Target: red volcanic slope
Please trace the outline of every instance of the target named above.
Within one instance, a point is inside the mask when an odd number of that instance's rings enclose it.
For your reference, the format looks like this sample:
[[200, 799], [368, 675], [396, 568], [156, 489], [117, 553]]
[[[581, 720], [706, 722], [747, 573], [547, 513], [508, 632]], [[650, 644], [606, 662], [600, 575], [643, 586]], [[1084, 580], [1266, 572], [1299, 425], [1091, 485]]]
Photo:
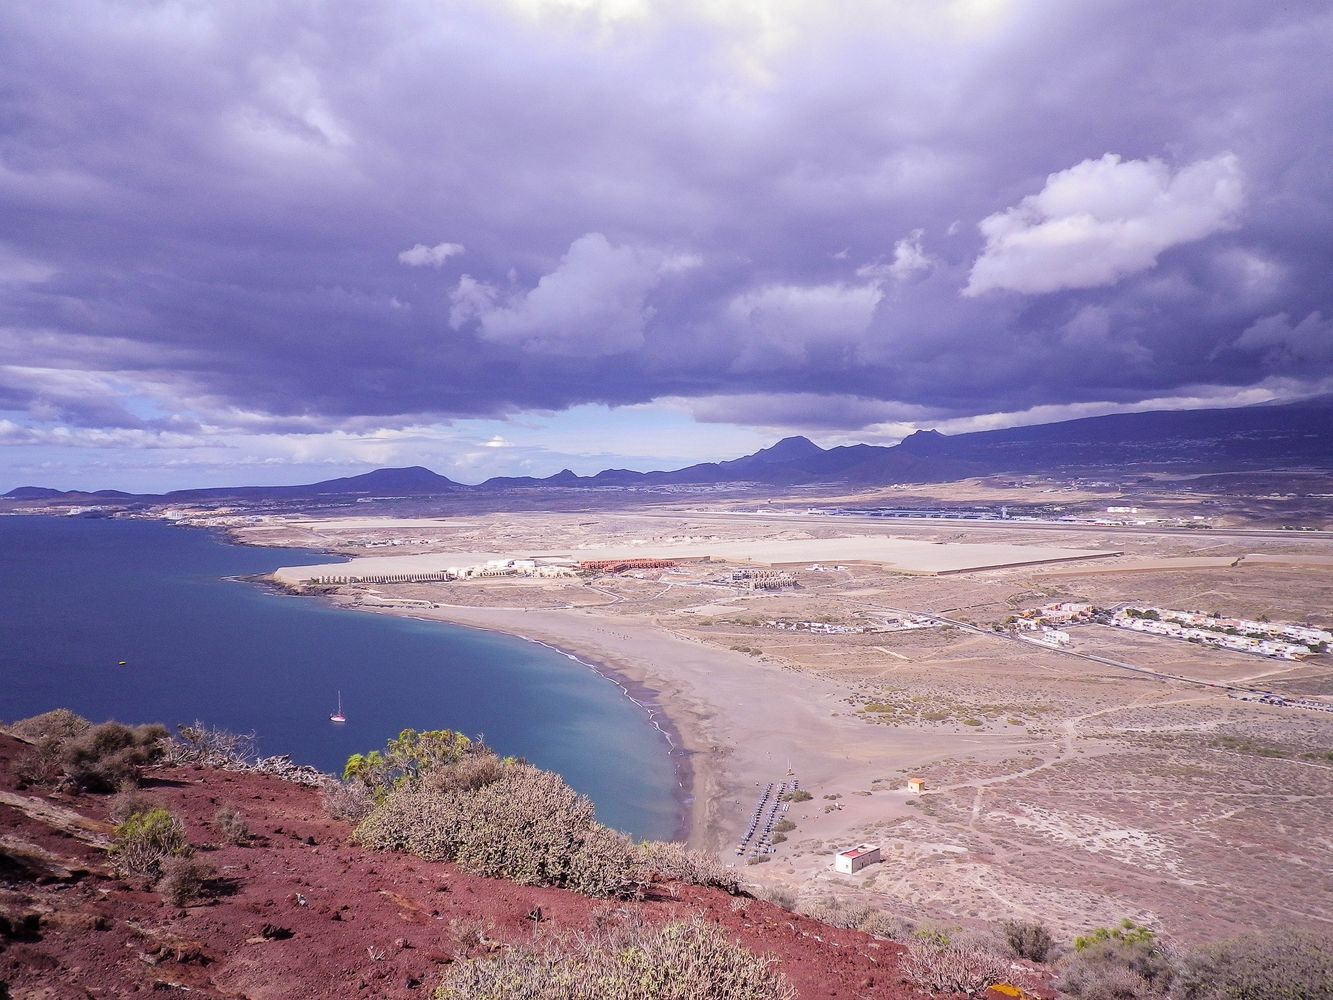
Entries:
[[[16, 998], [83, 999], [187, 987], [196, 997], [274, 1000], [429, 997], [446, 963], [453, 961], [466, 927], [484, 921], [493, 940], [514, 944], [532, 936], [536, 907], [549, 927], [587, 928], [599, 908], [637, 906], [650, 921], [703, 915], [751, 950], [773, 953], [802, 998], [908, 998], [922, 995], [901, 982], [896, 966], [902, 947], [854, 931], [834, 929], [766, 902], [734, 899], [717, 890], [664, 886], [640, 904], [607, 903], [560, 890], [527, 887], [465, 874], [452, 865], [365, 851], [349, 842], [350, 827], [324, 816], [318, 792], [266, 776], [193, 768], [151, 771], [146, 792], [184, 818], [192, 844], [224, 881], [221, 895], [181, 909], [166, 906], [158, 894], [122, 884], [107, 869], [105, 852], [14, 807], [14, 796], [62, 805], [94, 820], [107, 820], [105, 796], [57, 797], [36, 788], [16, 789], [12, 766], [23, 745], [0, 734], [0, 812], [0, 979]], [[219, 845], [209, 822], [223, 804], [241, 811], [254, 837], [249, 846]], [[30, 859], [35, 850], [57, 856], [73, 873], [61, 876], [59, 862], [39, 875]]]

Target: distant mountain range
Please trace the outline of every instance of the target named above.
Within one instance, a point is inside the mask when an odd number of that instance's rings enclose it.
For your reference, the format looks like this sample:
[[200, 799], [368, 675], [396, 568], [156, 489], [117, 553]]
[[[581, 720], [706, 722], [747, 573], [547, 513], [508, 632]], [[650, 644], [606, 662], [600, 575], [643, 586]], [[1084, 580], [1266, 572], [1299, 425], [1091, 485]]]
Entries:
[[735, 483], [788, 486], [822, 483], [868, 486], [896, 483], [944, 482], [990, 474], [1104, 473], [1109, 476], [1150, 468], [1192, 472], [1299, 467], [1333, 471], [1333, 395], [1293, 403], [1222, 409], [1138, 412], [947, 436], [935, 430], [919, 430], [894, 446], [855, 445], [824, 449], [802, 436], [788, 437], [756, 453], [728, 461], [698, 464], [672, 471], [639, 472], [614, 468], [583, 478], [566, 469], [549, 477], [496, 477], [476, 486], [462, 485], [422, 467], [388, 469], [306, 485], [234, 487], [182, 490], [161, 494], [133, 494], [108, 490], [88, 492], [21, 487], [3, 495], [6, 500], [90, 500], [106, 502], [193, 502], [232, 499], [267, 500], [423, 496], [516, 489], [692, 485]]

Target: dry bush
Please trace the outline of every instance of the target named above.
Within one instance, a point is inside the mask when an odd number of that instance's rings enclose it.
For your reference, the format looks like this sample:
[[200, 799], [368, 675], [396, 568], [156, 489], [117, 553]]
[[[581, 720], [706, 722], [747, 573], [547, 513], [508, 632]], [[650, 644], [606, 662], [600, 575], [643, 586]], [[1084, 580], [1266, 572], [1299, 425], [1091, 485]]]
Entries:
[[465, 958], [489, 945], [494, 927], [490, 921], [477, 917], [464, 917], [454, 919], [449, 922], [449, 933], [454, 943], [456, 957]]
[[628, 839], [596, 822], [592, 802], [574, 791], [557, 775], [522, 764], [509, 764], [501, 778], [474, 790], [432, 793], [405, 787], [391, 794], [356, 829], [356, 839], [367, 847], [382, 850], [404, 850], [430, 860], [452, 860], [473, 873], [529, 884], [562, 886], [591, 896], [627, 896], [640, 889], [636, 850]]
[[1260, 933], [1243, 936], [1206, 947], [1188, 955], [1184, 961], [1184, 971], [1173, 995], [1185, 1000], [1333, 1000], [1333, 947], [1326, 936], [1295, 928], [1277, 928]]
[[873, 910], [862, 918], [856, 925], [856, 929], [873, 936], [901, 942], [910, 939], [915, 927], [903, 918], [880, 910]]
[[67, 709], [60, 708], [15, 722], [7, 728], [10, 734], [31, 743], [37, 744], [48, 742], [59, 744], [81, 734], [92, 726], [90, 722]]
[[795, 992], [778, 970], [774, 958], [754, 954], [728, 941], [717, 926], [699, 920], [674, 922], [650, 930], [638, 924], [587, 935], [553, 936], [530, 948], [512, 948], [495, 957], [456, 963], [449, 969], [436, 993], [437, 1000], [590, 1000], [597, 998], [632, 1000], [794, 1000]]
[[190, 849], [181, 820], [166, 809], [155, 808], [143, 813], [135, 813], [117, 827], [115, 838], [110, 851], [120, 872], [127, 876], [143, 876], [156, 879], [162, 875], [164, 866], [169, 859], [189, 855]]
[[760, 889], [759, 894], [761, 898], [790, 912], [798, 911], [798, 896], [795, 891], [784, 887], [774, 886], [768, 886]]
[[223, 729], [209, 726], [197, 720], [190, 725], [179, 725], [177, 734], [165, 747], [166, 761], [174, 765], [199, 765], [222, 768], [241, 769], [249, 766], [256, 756], [255, 733], [239, 734]]
[[901, 963], [901, 969], [907, 980], [917, 987], [935, 992], [963, 994], [970, 997], [978, 995], [997, 983], [1005, 982], [1010, 976], [1009, 961], [989, 951], [952, 945], [942, 947], [919, 940], [909, 945]]
[[205, 863], [191, 856], [175, 856], [167, 858], [162, 864], [160, 877], [157, 882], [157, 889], [168, 903], [179, 908], [204, 897], [207, 882], [213, 875], [212, 869]]
[[70, 711], [62, 708], [18, 721], [8, 728], [10, 734], [31, 744], [17, 756], [12, 766], [14, 777], [21, 786], [40, 785], [58, 785], [64, 774], [60, 753], [65, 743], [90, 728], [91, 723]]
[[155, 800], [138, 788], [135, 784], [123, 783], [108, 802], [108, 815], [117, 824], [123, 823], [136, 813], [147, 813], [155, 807]]
[[825, 898], [811, 903], [809, 907], [803, 911], [807, 915], [831, 927], [847, 929], [856, 928], [860, 922], [869, 918], [875, 911], [868, 905], [835, 898]]
[[250, 833], [243, 817], [238, 811], [230, 807], [221, 807], [215, 812], [212, 823], [215, 830], [226, 842], [236, 845], [241, 845], [249, 839]]
[[1149, 1000], [1165, 995], [1175, 976], [1175, 961], [1152, 936], [1146, 938], [1130, 940], [1112, 938], [1084, 939], [1083, 947], [1064, 957], [1058, 965], [1059, 977], [1056, 984], [1060, 990], [1082, 1000]]
[[143, 767], [161, 758], [167, 730], [159, 725], [126, 726], [115, 722], [105, 722], [91, 727], [63, 742], [60, 749], [61, 764], [68, 779], [76, 789], [99, 792], [110, 792], [125, 783], [137, 783]]
[[444, 793], [458, 791], [474, 791], [503, 777], [506, 765], [498, 756], [483, 748], [479, 751], [470, 752], [454, 762], [436, 767], [425, 772], [422, 777], [422, 789], [429, 792]]
[[691, 850], [681, 843], [648, 841], [640, 845], [641, 860], [647, 879], [721, 888], [734, 896], [741, 890], [741, 881], [736, 870], [725, 866], [718, 858], [704, 852]]
[[1005, 941], [1014, 956], [1023, 959], [1039, 963], [1045, 962], [1055, 944], [1054, 939], [1048, 927], [1040, 920], [1032, 921], [1005, 921], [1001, 925]]
[[60, 762], [58, 744], [45, 741], [32, 746], [24, 748], [16, 756], [11, 766], [13, 776], [20, 788], [32, 786], [49, 786], [58, 784], [63, 776], [63, 769]]
[[912, 924], [887, 912], [866, 904], [834, 898], [827, 898], [815, 902], [801, 912], [832, 927], [857, 930], [874, 936], [900, 941], [908, 940], [912, 937], [914, 929]]
[[322, 793], [324, 810], [331, 818], [357, 824], [361, 823], [375, 809], [375, 801], [372, 791], [362, 782], [345, 782], [331, 779], [322, 784]]

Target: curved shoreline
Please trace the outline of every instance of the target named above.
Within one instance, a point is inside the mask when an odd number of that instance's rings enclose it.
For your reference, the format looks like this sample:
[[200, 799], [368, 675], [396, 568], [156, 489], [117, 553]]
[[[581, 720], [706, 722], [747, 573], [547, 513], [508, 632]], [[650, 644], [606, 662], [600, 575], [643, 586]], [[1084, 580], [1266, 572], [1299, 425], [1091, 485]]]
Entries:
[[[338, 599], [337, 595], [326, 595], [325, 600], [334, 608], [386, 613], [392, 616], [430, 624], [443, 625], [519, 639], [555, 652], [616, 685], [627, 699], [644, 712], [648, 722], [664, 739], [676, 784], [672, 794], [676, 815], [673, 840], [692, 841], [697, 824], [695, 813], [696, 793], [695, 786], [696, 772], [681, 727], [665, 706], [658, 690], [641, 678], [637, 678], [595, 656], [571, 650], [560, 644], [516, 630], [412, 613], [420, 609], [389, 606], [364, 605]], [[501, 612], [510, 609], [476, 609]], [[280, 593], [290, 593], [275, 587]]]
[[513, 635], [561, 654], [615, 684], [631, 702], [644, 711], [650, 723], [668, 743], [668, 754], [678, 783], [674, 794], [678, 815], [674, 840], [686, 841], [690, 836], [692, 806], [694, 799], [694, 772], [689, 751], [685, 749], [679, 729], [658, 696], [658, 692], [645, 682], [634, 680], [604, 664], [586, 659], [557, 645], [519, 633], [510, 633], [492, 629], [478, 629], [506, 635]]

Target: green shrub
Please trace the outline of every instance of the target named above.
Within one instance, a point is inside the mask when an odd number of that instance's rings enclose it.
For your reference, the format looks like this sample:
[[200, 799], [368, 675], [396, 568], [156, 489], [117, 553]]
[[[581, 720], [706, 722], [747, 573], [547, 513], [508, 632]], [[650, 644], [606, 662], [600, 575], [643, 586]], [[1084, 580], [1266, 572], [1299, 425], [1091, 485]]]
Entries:
[[168, 903], [179, 908], [204, 897], [207, 880], [214, 874], [208, 865], [191, 856], [172, 856], [163, 862], [160, 876], [157, 883], [157, 889]]
[[447, 730], [418, 732], [412, 729], [404, 729], [398, 737], [386, 743], [386, 750], [354, 755], [347, 760], [343, 776], [343, 781], [359, 781], [368, 787], [379, 802], [393, 789], [417, 785], [428, 773], [456, 762], [469, 753], [490, 753], [458, 732]]
[[796, 825], [792, 820], [784, 818], [773, 825], [773, 830], [778, 833], [785, 833], [790, 832], [796, 829]]
[[1099, 927], [1089, 933], [1075, 938], [1074, 945], [1076, 951], [1082, 951], [1094, 945], [1108, 941], [1131, 945], [1143, 943], [1150, 944], [1155, 940], [1155, 933], [1150, 928], [1139, 925], [1126, 917], [1115, 928]]
[[213, 826], [215, 830], [226, 842], [236, 845], [241, 845], [249, 839], [250, 833], [243, 817], [238, 811], [230, 807], [221, 807], [215, 813], [213, 819]]
[[1279, 928], [1258, 934], [1246, 935], [1206, 947], [1186, 956], [1177, 994], [1184, 1000], [1333, 1000], [1333, 950], [1326, 936], [1311, 931], [1292, 928]]
[[166, 809], [155, 808], [143, 813], [135, 813], [118, 826], [110, 852], [122, 874], [130, 876], [143, 876], [156, 879], [161, 876], [164, 864], [171, 858], [188, 855], [190, 851], [181, 820]]
[[437, 1000], [562, 1000], [601, 998], [632, 1000], [794, 1000], [795, 994], [770, 957], [758, 956], [728, 941], [717, 926], [698, 920], [669, 923], [654, 929], [637, 927], [607, 931], [588, 936], [557, 936], [531, 947], [512, 948], [494, 957], [457, 962], [450, 967], [436, 993]]
[[814, 797], [809, 791], [802, 789], [796, 790], [783, 793], [780, 797], [781, 801], [798, 802], [809, 801]]
[[1013, 955], [1018, 958], [1040, 963], [1045, 962], [1055, 943], [1049, 928], [1040, 921], [1006, 921], [1001, 925], [1005, 941]]
[[162, 745], [168, 734], [166, 729], [159, 725], [126, 726], [115, 722], [106, 722], [91, 727], [63, 742], [60, 749], [60, 759], [65, 775], [77, 789], [98, 792], [110, 792], [125, 783], [137, 783], [143, 767], [159, 759], [163, 751]]

